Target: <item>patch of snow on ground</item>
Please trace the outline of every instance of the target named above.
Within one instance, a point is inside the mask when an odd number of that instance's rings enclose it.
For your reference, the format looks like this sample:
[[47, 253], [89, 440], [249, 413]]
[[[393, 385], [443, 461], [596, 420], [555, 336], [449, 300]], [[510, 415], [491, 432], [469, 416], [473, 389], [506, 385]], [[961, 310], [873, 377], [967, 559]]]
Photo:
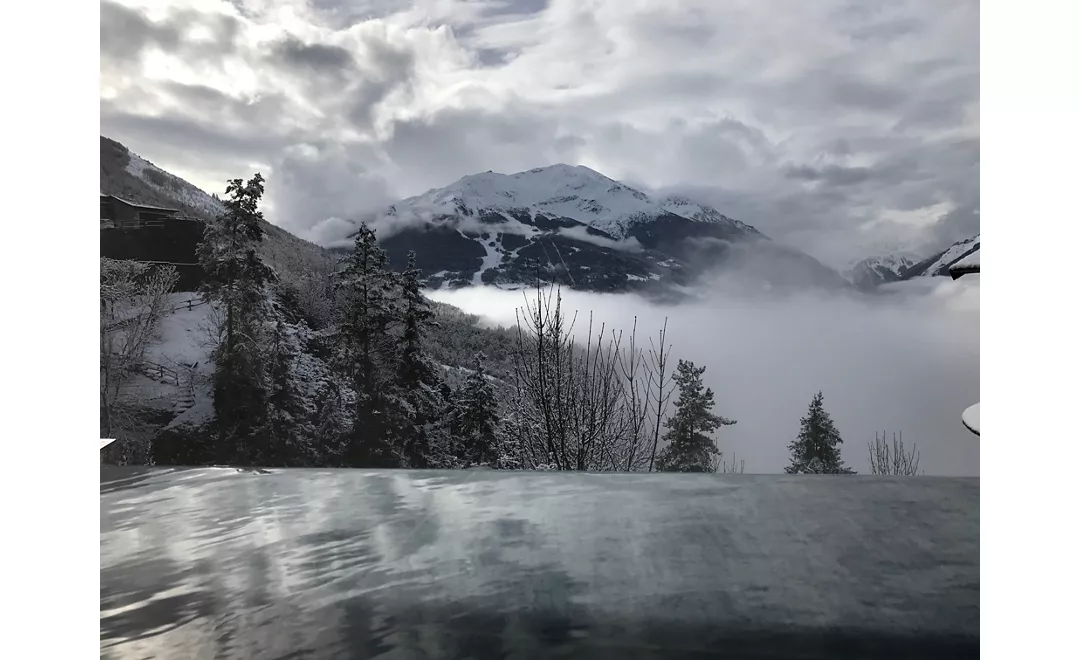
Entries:
[[[174, 384], [162, 384], [169, 392], [174, 403], [190, 391], [194, 399], [194, 405], [176, 418], [171, 425], [184, 421], [197, 423], [212, 413], [212, 392], [210, 382], [214, 369], [210, 329], [216, 306], [211, 304], [193, 304], [201, 301], [191, 293], [177, 293], [169, 295], [169, 306], [177, 309], [163, 318], [159, 328], [159, 340], [148, 348], [147, 361], [166, 367], [178, 373], [181, 379], [179, 387]], [[187, 308], [188, 301], [193, 301], [191, 308]]]

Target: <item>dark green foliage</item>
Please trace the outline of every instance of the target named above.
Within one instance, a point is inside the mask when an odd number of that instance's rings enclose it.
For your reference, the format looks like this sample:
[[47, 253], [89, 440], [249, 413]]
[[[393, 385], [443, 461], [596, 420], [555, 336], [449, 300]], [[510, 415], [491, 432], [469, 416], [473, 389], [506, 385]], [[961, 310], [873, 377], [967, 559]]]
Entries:
[[297, 356], [287, 336], [284, 322], [279, 318], [274, 325], [268, 357], [268, 406], [266, 427], [260, 432], [262, 442], [256, 464], [266, 466], [310, 464], [312, 458], [310, 449], [306, 447], [296, 432], [297, 419], [303, 414], [299, 405], [290, 366]]
[[344, 268], [337, 276], [336, 286], [343, 306], [343, 319], [339, 331], [339, 365], [350, 381], [356, 394], [355, 413], [349, 439], [346, 459], [349, 465], [371, 467], [400, 467], [404, 462], [394, 437], [391, 379], [395, 349], [390, 331], [396, 315], [394, 300], [395, 278], [387, 268], [387, 254], [377, 243], [374, 231], [364, 224], [355, 237], [354, 251], [344, 259]]
[[713, 414], [712, 410], [715, 404], [713, 391], [703, 385], [702, 378], [706, 366], [696, 367], [689, 361], [679, 360], [675, 380], [680, 395], [675, 403], [676, 413], [664, 423], [668, 430], [664, 437], [668, 445], [658, 458], [658, 471], [679, 472], [716, 472], [721, 454], [710, 434], [721, 426], [734, 425], [735, 421]]
[[409, 252], [406, 270], [400, 276], [400, 321], [401, 333], [398, 355], [398, 371], [395, 386], [400, 389], [399, 411], [401, 439], [407, 466], [417, 468], [431, 467], [433, 436], [432, 424], [440, 407], [437, 368], [424, 351], [425, 339], [434, 323], [430, 301], [423, 294], [419, 270], [416, 266], [415, 253]]
[[265, 285], [272, 281], [272, 273], [258, 255], [258, 245], [262, 238], [262, 213], [257, 209], [264, 191], [262, 175], [257, 174], [245, 184], [241, 179], [229, 180], [224, 213], [214, 223], [208, 223], [197, 254], [205, 274], [203, 292], [207, 300], [220, 305], [224, 315], [219, 333], [220, 343], [215, 353], [216, 367], [213, 380], [215, 417], [221, 451], [230, 462], [247, 465], [259, 460], [266, 454], [264, 428], [267, 421], [268, 394], [265, 375], [266, 366], [263, 354], [263, 327], [267, 317]]
[[827, 411], [823, 408], [823, 393], [819, 391], [812, 399], [806, 416], [800, 420], [801, 428], [796, 440], [790, 444], [791, 464], [784, 469], [787, 474], [855, 474], [854, 470], [845, 467], [841, 458], [839, 445], [843, 442], [839, 432]]
[[456, 454], [465, 466], [492, 465], [498, 458], [496, 434], [499, 418], [494, 388], [485, 370], [483, 353], [478, 353], [474, 359], [472, 369], [462, 385], [454, 392], [451, 407], [451, 431], [455, 444]]
[[410, 252], [406, 269], [401, 276], [401, 312], [402, 334], [400, 342], [399, 382], [406, 390], [415, 389], [422, 384], [433, 385], [435, 381], [434, 367], [424, 354], [423, 349], [424, 338], [433, 323], [434, 314], [429, 300], [423, 295], [419, 269], [416, 268], [415, 253]]

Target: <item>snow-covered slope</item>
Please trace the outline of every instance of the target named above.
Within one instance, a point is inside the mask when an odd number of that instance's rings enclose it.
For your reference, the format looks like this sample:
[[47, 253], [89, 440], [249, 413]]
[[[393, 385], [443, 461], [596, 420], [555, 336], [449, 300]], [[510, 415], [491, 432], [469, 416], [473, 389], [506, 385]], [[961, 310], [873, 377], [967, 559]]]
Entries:
[[[478, 215], [482, 212], [527, 213], [532, 220], [539, 216], [571, 218], [615, 238], [626, 238], [632, 224], [659, 217], [669, 211], [642, 192], [611, 179], [587, 167], [558, 164], [509, 175], [491, 172], [469, 175], [441, 189], [435, 189], [395, 204], [391, 213], [404, 213], [442, 215]], [[703, 209], [694, 207], [700, 215]]]
[[949, 267], [978, 250], [980, 246], [980, 233], [972, 237], [955, 243], [945, 250], [913, 266], [904, 273], [904, 279], [923, 276], [947, 276]]
[[671, 213], [697, 221], [728, 225], [749, 235], [761, 235], [756, 228], [724, 215], [712, 207], [695, 202], [681, 196], [673, 195], [658, 200], [658, 204], [665, 210]]
[[905, 271], [914, 265], [915, 261], [907, 256], [897, 255], [886, 255], [867, 258], [855, 264], [846, 274], [847, 278], [857, 287], [864, 290], [871, 290], [883, 284], [901, 280]]
[[159, 168], [143, 158], [129, 151], [129, 161], [125, 167], [126, 171], [171, 200], [196, 211], [198, 216], [205, 219], [213, 219], [225, 211], [224, 205], [217, 199], [184, 180]]

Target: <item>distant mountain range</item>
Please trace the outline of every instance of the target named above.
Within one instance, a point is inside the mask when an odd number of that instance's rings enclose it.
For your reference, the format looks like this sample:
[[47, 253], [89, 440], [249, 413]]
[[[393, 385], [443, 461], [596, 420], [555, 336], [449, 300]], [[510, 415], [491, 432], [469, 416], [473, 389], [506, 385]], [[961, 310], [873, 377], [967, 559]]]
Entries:
[[950, 267], [979, 250], [980, 246], [980, 234], [958, 241], [949, 247], [926, 258], [918, 261], [907, 255], [894, 255], [870, 257], [859, 262], [845, 273], [846, 277], [858, 288], [865, 291], [871, 291], [884, 284], [920, 277], [948, 276]]
[[907, 256], [893, 255], [871, 257], [860, 261], [844, 274], [858, 288], [865, 291], [870, 291], [884, 284], [902, 280], [904, 272], [915, 264], [915, 260]]
[[931, 276], [947, 276], [950, 267], [976, 251], [980, 249], [980, 233], [970, 238], [958, 241], [944, 250], [929, 257], [915, 264], [903, 272], [903, 279], [910, 279], [914, 277]]

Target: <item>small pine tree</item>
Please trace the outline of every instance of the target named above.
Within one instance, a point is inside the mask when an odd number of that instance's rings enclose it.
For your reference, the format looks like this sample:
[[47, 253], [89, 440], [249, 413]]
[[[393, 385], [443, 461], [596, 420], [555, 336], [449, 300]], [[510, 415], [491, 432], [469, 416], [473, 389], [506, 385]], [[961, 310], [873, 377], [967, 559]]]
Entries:
[[790, 444], [791, 464], [784, 469], [787, 474], [855, 474], [854, 470], [845, 467], [841, 458], [839, 445], [843, 442], [839, 432], [828, 412], [823, 408], [823, 393], [819, 391], [813, 398], [810, 404], [807, 415], [800, 420], [801, 428], [796, 440]]
[[466, 466], [491, 465], [497, 461], [498, 457], [496, 440], [498, 421], [497, 405], [494, 390], [484, 367], [485, 355], [481, 352], [474, 356], [472, 370], [455, 394], [452, 416], [452, 434], [459, 448], [459, 457]]
[[715, 472], [720, 454], [713, 439], [709, 434], [722, 426], [733, 425], [736, 421], [711, 413], [715, 404], [713, 391], [703, 385], [702, 378], [706, 366], [695, 367], [693, 362], [679, 360], [675, 377], [675, 383], [680, 395], [675, 403], [676, 413], [664, 423], [668, 430], [664, 437], [667, 446], [658, 458], [659, 471], [686, 472]]
[[274, 276], [258, 255], [258, 246], [263, 237], [262, 214], [258, 206], [264, 191], [263, 178], [257, 174], [246, 183], [239, 179], [229, 180], [226, 192], [231, 197], [224, 202], [225, 211], [215, 222], [207, 223], [198, 251], [199, 262], [204, 272], [202, 291], [205, 298], [221, 305], [225, 315], [220, 344], [215, 355], [216, 367], [213, 380], [214, 392], [215, 422], [218, 430], [220, 459], [250, 465], [258, 454], [255, 435], [264, 426], [267, 410], [267, 395], [262, 345], [264, 324], [267, 316], [264, 287]]

